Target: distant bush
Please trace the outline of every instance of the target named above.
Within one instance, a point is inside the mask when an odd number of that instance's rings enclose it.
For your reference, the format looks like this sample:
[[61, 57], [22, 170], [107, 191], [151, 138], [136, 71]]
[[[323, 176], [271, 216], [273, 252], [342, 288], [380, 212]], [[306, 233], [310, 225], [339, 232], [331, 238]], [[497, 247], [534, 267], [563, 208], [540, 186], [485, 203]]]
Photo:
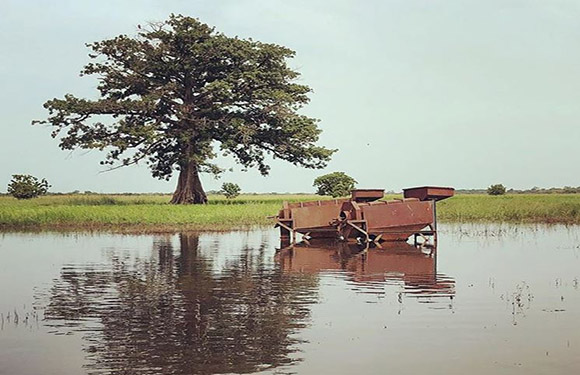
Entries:
[[238, 184], [227, 182], [222, 184], [222, 191], [226, 198], [231, 199], [235, 198], [235, 197], [239, 196], [241, 189]]
[[354, 189], [358, 181], [342, 172], [335, 172], [317, 177], [314, 181], [313, 186], [318, 188], [316, 194], [321, 195], [329, 195], [335, 198], [349, 195], [350, 191]]
[[44, 179], [40, 180], [33, 176], [29, 175], [12, 175], [12, 179], [8, 186], [8, 193], [14, 197], [18, 199], [29, 199], [37, 197], [41, 195], [45, 195], [50, 187], [49, 183]]
[[489, 187], [488, 186], [487, 193], [490, 195], [504, 195], [506, 192], [506, 188], [504, 185], [500, 184], [496, 184]]
[[565, 186], [562, 190], [563, 193], [568, 194], [575, 194], [580, 193], [580, 187], [577, 187]]

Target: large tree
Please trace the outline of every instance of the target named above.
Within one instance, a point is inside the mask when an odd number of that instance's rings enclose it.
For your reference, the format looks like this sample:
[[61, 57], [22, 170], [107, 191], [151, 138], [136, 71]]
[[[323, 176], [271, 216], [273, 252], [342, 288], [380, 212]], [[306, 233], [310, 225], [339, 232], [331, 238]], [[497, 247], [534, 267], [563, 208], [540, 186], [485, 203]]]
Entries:
[[154, 177], [168, 180], [174, 171], [179, 171], [178, 185], [170, 203], [206, 203], [207, 199], [199, 177], [202, 172], [218, 174], [223, 170], [211, 162], [218, 154], [231, 155], [244, 169], [255, 167], [264, 175], [269, 173], [268, 155], [308, 168], [323, 168], [335, 151], [316, 145], [321, 130], [317, 126], [317, 120], [296, 112], [309, 101], [310, 87], [295, 82], [299, 74], [287, 66], [287, 60], [294, 56], [294, 51], [279, 45], [228, 37], [196, 19], [180, 15], [171, 15], [167, 21], [142, 27], [135, 37], [123, 35], [107, 40], [88, 44], [92, 61], [85, 66], [80, 75], [98, 75], [100, 97], [95, 100], [78, 98], [70, 94], [47, 101], [43, 106], [49, 110], [48, 119], [34, 122], [54, 125], [53, 137], [60, 137], [60, 148], [70, 150], [78, 148], [103, 150], [107, 153], [101, 164], [116, 168], [144, 162], [148, 164]]

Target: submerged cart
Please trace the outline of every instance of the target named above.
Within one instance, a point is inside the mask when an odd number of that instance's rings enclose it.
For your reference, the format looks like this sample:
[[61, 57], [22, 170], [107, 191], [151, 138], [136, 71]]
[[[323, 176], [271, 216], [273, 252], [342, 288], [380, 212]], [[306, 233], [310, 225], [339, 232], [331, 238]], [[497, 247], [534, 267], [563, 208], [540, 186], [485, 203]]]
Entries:
[[295, 242], [297, 232], [308, 238], [339, 238], [345, 240], [354, 240], [378, 243], [384, 241], [405, 241], [413, 235], [416, 243], [420, 237], [425, 242], [436, 244], [437, 236], [436, 202], [454, 195], [454, 189], [449, 187], [442, 187], [424, 186], [404, 189], [404, 198], [384, 201], [379, 199], [384, 197], [384, 189], [360, 189], [352, 190], [350, 198], [293, 203], [284, 202], [283, 207], [275, 218], [276, 226], [280, 228], [280, 235], [283, 242]]

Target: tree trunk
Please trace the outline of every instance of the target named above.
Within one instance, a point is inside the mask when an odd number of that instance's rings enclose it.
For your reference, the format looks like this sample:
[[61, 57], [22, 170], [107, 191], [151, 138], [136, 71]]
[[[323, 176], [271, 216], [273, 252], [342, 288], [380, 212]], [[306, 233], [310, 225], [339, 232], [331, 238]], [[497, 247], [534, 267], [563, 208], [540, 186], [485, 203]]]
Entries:
[[199, 176], [198, 168], [194, 161], [190, 161], [180, 169], [178, 184], [176, 189], [170, 202], [172, 204], [207, 204], [207, 197], [203, 189]]

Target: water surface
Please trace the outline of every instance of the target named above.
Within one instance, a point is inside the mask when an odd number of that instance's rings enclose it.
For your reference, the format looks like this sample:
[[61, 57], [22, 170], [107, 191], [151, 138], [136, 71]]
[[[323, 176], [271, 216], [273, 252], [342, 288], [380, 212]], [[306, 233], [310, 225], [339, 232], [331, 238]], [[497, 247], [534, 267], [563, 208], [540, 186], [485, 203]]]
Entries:
[[314, 242], [280, 250], [276, 231], [264, 230], [244, 232], [133, 236], [104, 234], [0, 234], [0, 374], [152, 374], [283, 373], [316, 374], [384, 373], [485, 374], [568, 374], [580, 372], [580, 227], [551, 226], [442, 225], [437, 251], [401, 244], [363, 251], [356, 245]]

